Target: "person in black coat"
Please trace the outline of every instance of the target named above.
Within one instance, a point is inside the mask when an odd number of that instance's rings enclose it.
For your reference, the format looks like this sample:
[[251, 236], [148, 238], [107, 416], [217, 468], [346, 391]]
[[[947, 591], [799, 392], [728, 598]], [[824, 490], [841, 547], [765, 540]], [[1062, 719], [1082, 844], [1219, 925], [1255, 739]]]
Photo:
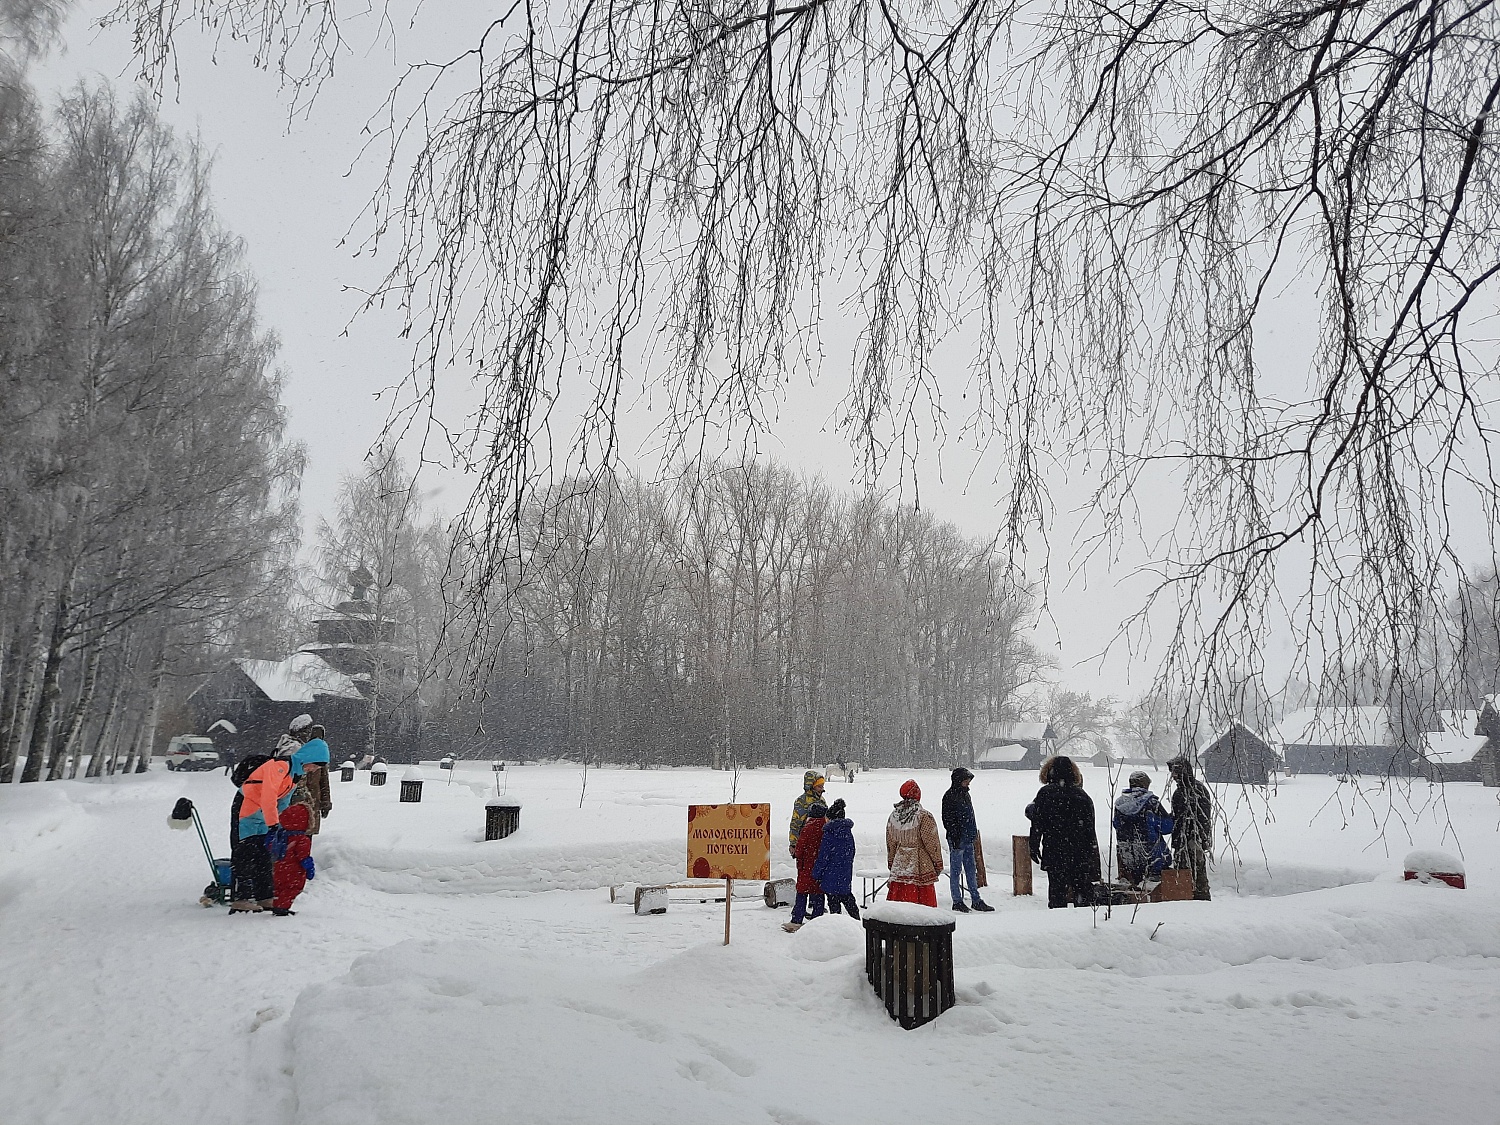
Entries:
[[1093, 803], [1082, 787], [1082, 776], [1077, 766], [1068, 756], [1054, 755], [1043, 764], [1039, 776], [1044, 784], [1027, 812], [1031, 819], [1030, 850], [1033, 861], [1038, 862], [1048, 874], [1048, 908], [1092, 905], [1101, 867]]
[[963, 766], [952, 770], [950, 788], [943, 796], [941, 808], [942, 822], [950, 850], [950, 895], [955, 912], [967, 913], [971, 907], [965, 905], [962, 894], [962, 882], [966, 872], [973, 910], [988, 912], [994, 910], [980, 898], [976, 851], [979, 834], [969, 789], [974, 774]]
[[1191, 870], [1195, 900], [1210, 901], [1211, 895], [1207, 867], [1213, 848], [1213, 803], [1211, 794], [1206, 785], [1196, 777], [1192, 760], [1184, 755], [1168, 761], [1169, 772], [1175, 786], [1171, 799], [1173, 821], [1172, 844], [1174, 867]]

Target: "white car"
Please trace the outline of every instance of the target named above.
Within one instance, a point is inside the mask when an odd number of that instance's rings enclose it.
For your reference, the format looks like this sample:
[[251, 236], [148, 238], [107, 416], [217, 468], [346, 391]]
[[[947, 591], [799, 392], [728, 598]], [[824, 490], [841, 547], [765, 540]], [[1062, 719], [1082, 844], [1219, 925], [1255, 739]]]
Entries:
[[220, 757], [209, 738], [201, 736], [175, 736], [170, 740], [166, 753], [162, 757], [169, 771], [203, 771], [215, 769], [221, 764]]

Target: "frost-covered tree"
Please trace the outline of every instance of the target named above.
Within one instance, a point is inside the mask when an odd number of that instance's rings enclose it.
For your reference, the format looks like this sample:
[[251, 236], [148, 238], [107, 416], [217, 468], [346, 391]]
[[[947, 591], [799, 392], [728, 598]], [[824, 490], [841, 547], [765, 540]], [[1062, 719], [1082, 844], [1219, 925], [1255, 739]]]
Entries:
[[294, 546], [300, 451], [284, 444], [274, 339], [257, 323], [254, 283], [244, 274], [237, 241], [217, 226], [208, 197], [208, 166], [195, 148], [175, 140], [143, 96], [123, 105], [106, 89], [79, 89], [64, 99], [50, 130], [20, 111], [7, 135], [7, 242], [36, 272], [13, 277], [5, 298], [0, 395], [7, 402], [8, 456], [0, 483], [8, 515], [0, 553], [7, 579], [0, 591], [0, 645], [7, 674], [0, 716], [1, 774], [24, 753], [23, 781], [62, 776], [69, 758], [92, 749], [91, 772], [101, 770], [106, 746], [123, 751], [127, 764], [149, 757], [158, 709], [170, 678], [195, 670], [278, 601]]

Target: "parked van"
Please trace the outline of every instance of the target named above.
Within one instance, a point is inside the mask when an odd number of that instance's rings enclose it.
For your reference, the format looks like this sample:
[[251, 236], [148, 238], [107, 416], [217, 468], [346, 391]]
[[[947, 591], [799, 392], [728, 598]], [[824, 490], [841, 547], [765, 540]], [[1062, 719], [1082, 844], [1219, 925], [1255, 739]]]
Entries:
[[170, 740], [165, 754], [158, 756], [157, 760], [163, 760], [168, 770], [202, 771], [217, 768], [221, 762], [210, 738], [202, 736], [178, 735]]

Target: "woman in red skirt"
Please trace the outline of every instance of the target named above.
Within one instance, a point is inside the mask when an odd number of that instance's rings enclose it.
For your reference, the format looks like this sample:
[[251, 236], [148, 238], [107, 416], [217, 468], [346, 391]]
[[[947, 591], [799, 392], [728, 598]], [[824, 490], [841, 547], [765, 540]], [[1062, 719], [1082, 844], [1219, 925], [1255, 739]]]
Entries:
[[921, 790], [915, 781], [908, 779], [900, 788], [901, 801], [896, 804], [887, 822], [886, 835], [889, 871], [888, 900], [915, 903], [932, 907], [937, 907], [935, 885], [944, 873], [943, 855], [935, 817], [920, 805]]

